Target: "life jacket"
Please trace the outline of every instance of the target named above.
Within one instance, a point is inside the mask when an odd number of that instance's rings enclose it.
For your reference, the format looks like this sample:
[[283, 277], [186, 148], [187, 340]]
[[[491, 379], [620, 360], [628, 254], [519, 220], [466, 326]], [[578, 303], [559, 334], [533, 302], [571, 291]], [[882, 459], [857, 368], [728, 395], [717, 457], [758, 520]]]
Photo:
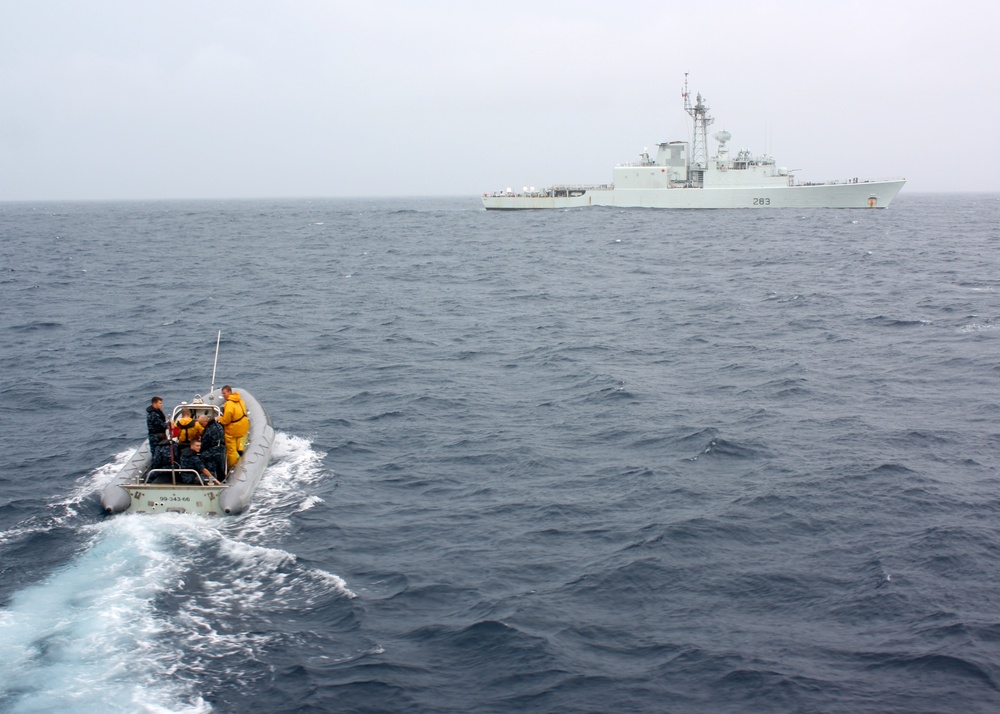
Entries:
[[180, 443], [189, 442], [200, 434], [200, 425], [195, 419], [188, 417], [183, 417], [176, 422], [177, 431], [176, 435]]

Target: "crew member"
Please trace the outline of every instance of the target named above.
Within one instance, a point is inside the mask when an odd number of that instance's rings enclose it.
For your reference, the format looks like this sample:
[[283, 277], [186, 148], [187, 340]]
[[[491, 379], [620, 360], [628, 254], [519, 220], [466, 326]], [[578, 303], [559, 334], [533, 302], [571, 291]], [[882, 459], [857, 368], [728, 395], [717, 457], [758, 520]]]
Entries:
[[179, 444], [185, 445], [200, 437], [203, 429], [199, 423], [194, 419], [191, 409], [185, 408], [174, 426], [177, 428], [176, 436]]
[[202, 429], [201, 438], [201, 457], [210, 467], [220, 480], [224, 479], [226, 472], [226, 456], [224, 427], [212, 416], [202, 416], [198, 418], [199, 425]]
[[219, 483], [200, 455], [201, 447], [201, 442], [196, 439], [191, 442], [189, 447], [182, 452], [180, 460], [180, 466], [182, 470], [179, 476], [181, 481], [187, 485], [195, 485], [200, 481], [193, 471], [203, 477], [205, 483], [214, 484]]
[[238, 392], [234, 392], [230, 386], [226, 385], [222, 388], [221, 393], [225, 400], [222, 416], [218, 419], [224, 428], [227, 464], [229, 470], [233, 468], [246, 447], [246, 438], [249, 431], [249, 422], [246, 406]]
[[168, 423], [165, 415], [162, 410], [163, 400], [161, 396], [152, 396], [151, 403], [146, 409], [147, 415], [147, 426], [149, 443], [151, 451], [154, 451], [159, 442], [167, 440], [167, 433]]
[[168, 468], [173, 460], [173, 452], [167, 434], [169, 425], [165, 415], [162, 410], [163, 400], [161, 396], [153, 396], [150, 405], [146, 408], [148, 437], [152, 461], [151, 468]]

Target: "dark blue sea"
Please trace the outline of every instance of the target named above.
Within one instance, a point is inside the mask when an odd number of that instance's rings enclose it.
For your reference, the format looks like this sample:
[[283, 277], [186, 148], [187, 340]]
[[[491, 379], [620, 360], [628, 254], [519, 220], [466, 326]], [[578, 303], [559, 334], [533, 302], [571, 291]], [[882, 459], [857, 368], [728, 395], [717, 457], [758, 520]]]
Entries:
[[[1000, 195], [924, 195], [903, 192], [888, 210], [667, 211], [602, 209], [486, 213], [476, 199], [282, 200], [0, 204], [0, 712], [831, 712], [997, 712], [1000, 701]], [[265, 403], [278, 433], [271, 462], [249, 511], [238, 517], [102, 516], [98, 492], [145, 437], [144, 411], [154, 393], [172, 405], [210, 389], [217, 331], [222, 335], [215, 385], [243, 386]]]

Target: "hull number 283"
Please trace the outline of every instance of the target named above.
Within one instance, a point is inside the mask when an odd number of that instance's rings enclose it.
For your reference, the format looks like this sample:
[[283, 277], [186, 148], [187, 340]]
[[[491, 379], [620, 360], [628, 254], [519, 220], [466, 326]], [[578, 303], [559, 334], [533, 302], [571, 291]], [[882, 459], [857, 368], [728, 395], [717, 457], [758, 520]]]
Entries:
[[753, 198], [753, 206], [761, 206], [770, 205], [770, 198], [763, 197], [761, 198]]

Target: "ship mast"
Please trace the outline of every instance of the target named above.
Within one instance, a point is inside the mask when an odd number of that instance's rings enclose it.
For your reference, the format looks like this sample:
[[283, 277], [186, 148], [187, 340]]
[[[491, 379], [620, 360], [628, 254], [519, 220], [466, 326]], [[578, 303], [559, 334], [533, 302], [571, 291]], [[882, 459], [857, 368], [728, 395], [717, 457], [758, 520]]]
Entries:
[[685, 73], [685, 80], [682, 95], [684, 99], [684, 110], [694, 119], [694, 133], [692, 145], [692, 167], [704, 169], [708, 166], [707, 132], [710, 125], [714, 122], [714, 118], [708, 115], [708, 107], [704, 102], [701, 94], [697, 94], [694, 106], [691, 101], [691, 95], [688, 88], [688, 73]]

